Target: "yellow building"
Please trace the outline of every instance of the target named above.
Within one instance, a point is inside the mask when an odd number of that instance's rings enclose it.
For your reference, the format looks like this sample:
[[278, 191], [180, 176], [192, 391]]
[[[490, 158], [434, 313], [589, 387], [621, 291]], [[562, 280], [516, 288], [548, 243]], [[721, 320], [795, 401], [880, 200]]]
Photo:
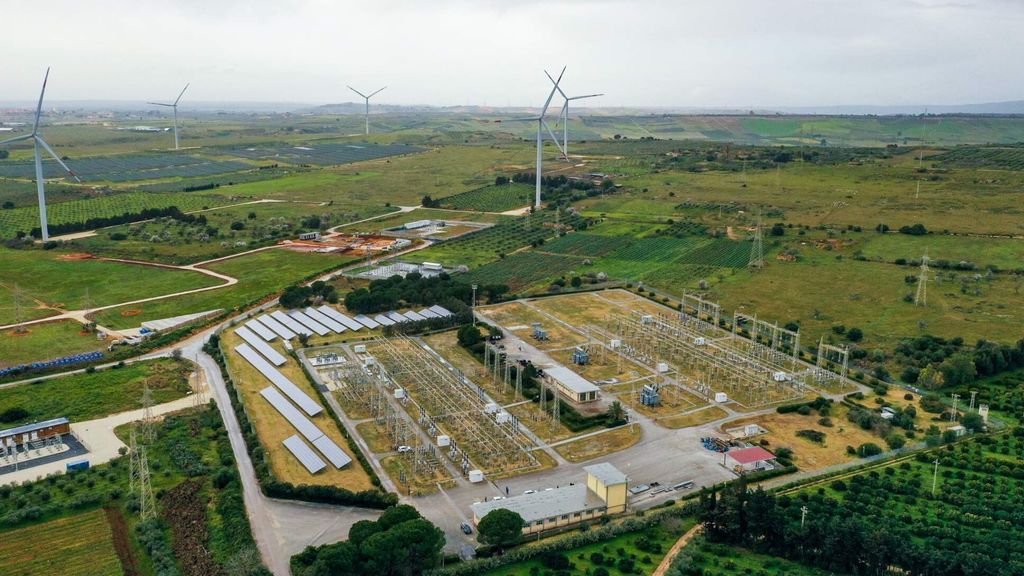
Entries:
[[523, 533], [529, 534], [571, 525], [625, 511], [628, 479], [623, 473], [609, 463], [602, 463], [584, 467], [588, 478], [585, 484], [565, 486], [509, 498], [474, 503], [471, 507], [475, 525], [491, 511], [497, 509], [507, 509], [518, 513], [524, 520]]

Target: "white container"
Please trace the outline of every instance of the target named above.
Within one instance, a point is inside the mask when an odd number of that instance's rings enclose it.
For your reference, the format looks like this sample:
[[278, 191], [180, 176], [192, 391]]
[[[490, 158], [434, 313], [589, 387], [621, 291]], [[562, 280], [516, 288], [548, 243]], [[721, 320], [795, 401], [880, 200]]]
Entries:
[[715, 402], [720, 403], [724, 403], [728, 402], [728, 397], [726, 393], [722, 392], [718, 392], [716, 393], [715, 394]]
[[744, 435], [749, 437], [756, 435], [760, 433], [760, 427], [756, 424], [749, 424], [744, 427]]
[[654, 319], [653, 315], [643, 315], [641, 318], [641, 323], [647, 325], [645, 324], [649, 324], [653, 323]]
[[657, 371], [660, 373], [666, 373], [669, 371], [669, 367], [667, 363], [661, 362], [657, 364]]
[[613, 349], [617, 349], [621, 347], [622, 343], [620, 339], [612, 339], [610, 342], [610, 347]]
[[511, 420], [511, 416], [508, 412], [502, 411], [496, 415], [496, 423], [501, 424], [507, 423]]
[[446, 447], [451, 445], [451, 440], [450, 436], [446, 435], [439, 435], [436, 439], [438, 447]]
[[774, 381], [779, 382], [785, 382], [790, 380], [790, 376], [785, 372], [781, 371], [773, 372], [773, 377]]
[[484, 473], [480, 470], [470, 470], [468, 474], [468, 478], [471, 483], [478, 483], [484, 481]]
[[494, 414], [498, 412], [500, 408], [497, 403], [487, 403], [484, 410], [488, 414]]
[[358, 344], [353, 346], [353, 351], [356, 353], [366, 353], [366, 345], [364, 344]]
[[694, 344], [698, 346], [703, 346], [707, 344], [706, 338], [702, 337], [698, 337], [694, 339]]
[[400, 388], [398, 388], [394, 390], [394, 398], [398, 399], [402, 399], [405, 398], [405, 393], [404, 389]]

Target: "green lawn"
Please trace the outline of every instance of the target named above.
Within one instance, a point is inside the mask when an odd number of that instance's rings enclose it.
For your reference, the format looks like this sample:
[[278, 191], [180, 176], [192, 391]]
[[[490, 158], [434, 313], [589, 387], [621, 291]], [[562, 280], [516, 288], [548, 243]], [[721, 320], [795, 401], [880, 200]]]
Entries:
[[117, 413], [140, 408], [144, 385], [148, 382], [155, 405], [185, 396], [189, 392], [188, 374], [192, 371], [188, 364], [166, 359], [133, 363], [120, 368], [109, 368], [90, 373], [78, 374], [0, 389], [0, 405], [5, 410], [12, 408], [22, 408], [28, 412], [27, 416], [2, 424], [8, 426], [60, 417], [66, 417], [75, 422], [100, 418]]
[[[67, 309], [84, 309], [88, 298], [91, 308], [171, 293], [179, 291], [221, 284], [221, 280], [191, 271], [181, 271], [99, 260], [61, 260], [62, 251], [16, 250], [0, 248], [0, 312], [0, 324], [15, 323], [20, 305], [22, 321], [51, 315], [57, 312], [42, 306]], [[15, 304], [15, 285], [19, 295]]]
[[67, 320], [35, 324], [27, 328], [27, 333], [15, 334], [12, 329], [0, 331], [0, 367], [6, 367], [30, 362], [47, 360], [82, 353], [106, 349], [106, 344], [91, 333], [82, 333], [82, 325], [75, 321]]
[[1024, 270], [1024, 240], [1018, 239], [938, 235], [914, 236], [894, 233], [874, 234], [867, 237], [860, 248], [865, 257], [891, 262], [901, 257], [909, 261], [918, 260], [926, 253], [932, 261], [944, 260], [955, 264], [961, 261], [973, 263], [980, 271], [990, 265], [1005, 270]]
[[[274, 248], [210, 264], [209, 269], [238, 278], [239, 283], [226, 288], [103, 311], [98, 314], [96, 319], [101, 325], [116, 328], [138, 326], [141, 321], [163, 318], [215, 309], [229, 309], [250, 304], [259, 299], [279, 292], [288, 286], [312, 275], [342, 266], [353, 261], [352, 258], [329, 254], [301, 253], [283, 249]], [[129, 316], [121, 315], [128, 309], [141, 310], [140, 314]]]

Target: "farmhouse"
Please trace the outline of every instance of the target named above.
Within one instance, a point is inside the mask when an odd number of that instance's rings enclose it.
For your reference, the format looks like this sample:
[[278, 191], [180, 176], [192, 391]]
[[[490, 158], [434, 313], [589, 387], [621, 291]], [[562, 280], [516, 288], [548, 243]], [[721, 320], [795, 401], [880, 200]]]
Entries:
[[567, 368], [560, 366], [555, 366], [544, 370], [546, 377], [563, 396], [575, 403], [583, 403], [598, 400], [599, 388], [595, 385]]
[[518, 513], [524, 520], [523, 534], [529, 534], [576, 524], [585, 521], [625, 511], [628, 477], [609, 463], [600, 463], [582, 468], [587, 474], [586, 484], [564, 486], [505, 499], [474, 503], [472, 507], [474, 524], [478, 524], [482, 518], [494, 509], [507, 509]]
[[746, 472], [764, 469], [770, 467], [769, 462], [775, 458], [773, 454], [760, 447], [752, 447], [748, 448], [730, 450], [724, 454], [726, 466], [733, 470]]

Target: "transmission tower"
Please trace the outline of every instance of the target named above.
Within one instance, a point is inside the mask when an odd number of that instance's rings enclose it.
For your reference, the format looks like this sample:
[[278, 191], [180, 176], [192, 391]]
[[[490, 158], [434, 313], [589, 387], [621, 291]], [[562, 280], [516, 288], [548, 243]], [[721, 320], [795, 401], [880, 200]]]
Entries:
[[762, 230], [760, 208], [758, 208], [757, 217], [753, 242], [751, 248], [750, 257], [748, 266], [755, 270], [761, 270], [764, 266]]
[[150, 479], [150, 473], [144, 447], [140, 448], [139, 465], [139, 491], [140, 517], [144, 520], [151, 518], [156, 514], [156, 507]]
[[136, 426], [134, 423], [130, 425], [129, 442], [129, 454], [130, 458], [129, 465], [129, 493], [133, 495], [136, 491], [136, 486], [138, 482], [138, 475], [139, 463], [138, 454], [139, 456], [136, 432]]
[[152, 392], [149, 386], [148, 378], [144, 383], [141, 402], [143, 413], [141, 421], [142, 425], [141, 436], [143, 443], [148, 444], [154, 439], [155, 433], [155, 427], [153, 413], [152, 409], [154, 400], [153, 402]]
[[928, 264], [929, 260], [927, 253], [922, 257], [915, 301], [915, 305], [920, 306], [927, 306], [927, 285], [929, 270]]

